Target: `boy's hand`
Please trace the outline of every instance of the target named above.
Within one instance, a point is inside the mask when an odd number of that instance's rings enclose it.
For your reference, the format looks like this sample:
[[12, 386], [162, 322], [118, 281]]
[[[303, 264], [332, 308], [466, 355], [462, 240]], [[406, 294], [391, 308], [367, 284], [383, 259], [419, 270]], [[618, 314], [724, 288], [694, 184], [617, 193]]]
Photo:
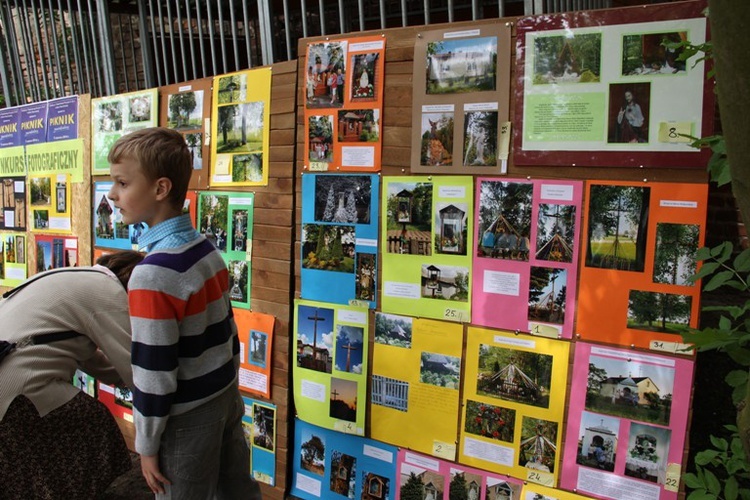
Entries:
[[167, 478], [163, 476], [159, 469], [159, 464], [158, 455], [149, 456], [141, 455], [141, 463], [142, 473], [146, 481], [153, 493], [165, 494], [164, 484], [171, 484]]

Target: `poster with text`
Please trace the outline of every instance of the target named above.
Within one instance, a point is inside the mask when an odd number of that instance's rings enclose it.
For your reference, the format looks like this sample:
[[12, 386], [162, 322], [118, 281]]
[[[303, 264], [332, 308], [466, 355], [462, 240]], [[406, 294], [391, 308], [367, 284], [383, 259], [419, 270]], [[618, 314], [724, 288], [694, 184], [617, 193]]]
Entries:
[[234, 307], [249, 309], [251, 300], [251, 270], [254, 192], [245, 192], [201, 191], [198, 196], [197, 230], [203, 235], [216, 247], [226, 262], [229, 273], [229, 287], [231, 302]]
[[237, 308], [233, 309], [234, 319], [238, 329], [238, 336], [240, 344], [240, 356], [239, 383], [240, 389], [270, 399], [272, 357], [275, 317], [270, 315]]
[[305, 131], [304, 164], [311, 171], [361, 171], [376, 172], [381, 170], [383, 91], [386, 35], [378, 36], [367, 36], [331, 41], [308, 43], [305, 66], [305, 112], [304, 117]]
[[378, 256], [379, 176], [372, 174], [312, 174], [304, 173], [302, 179], [301, 295], [303, 299], [348, 304], [352, 301], [361, 301], [375, 309], [377, 298]]
[[343, 434], [296, 419], [294, 423], [294, 437], [291, 494], [296, 498], [306, 500], [329, 499], [393, 500], [396, 496], [396, 468], [398, 448], [364, 437]]
[[382, 231], [381, 240], [383, 292], [381, 306], [383, 312], [398, 314], [412, 314], [418, 310], [421, 317], [466, 322], [471, 320], [471, 289], [473, 237], [473, 179], [469, 176], [401, 176], [397, 177], [383, 177]]
[[70, 173], [48, 173], [42, 174], [28, 175], [29, 206], [31, 218], [31, 230], [38, 233], [71, 232], [72, 228], [71, 183]]
[[581, 181], [478, 178], [476, 186], [476, 229], [473, 268], [472, 323], [483, 326], [523, 331], [554, 338], [571, 338], [573, 331], [581, 222], [581, 201], [583, 186]]
[[48, 101], [47, 120], [46, 132], [47, 132], [46, 142], [52, 142], [75, 139], [78, 138], [78, 109], [79, 101], [78, 96], [68, 96]]
[[705, 42], [708, 22], [700, 2], [686, 2], [678, 6], [644, 6], [638, 9], [617, 9], [587, 12], [585, 16], [568, 13], [523, 18], [517, 24], [517, 89], [516, 122], [523, 126], [515, 135], [514, 162], [518, 165], [690, 167], [705, 168], [711, 151], [690, 147], [691, 137], [705, 137], [713, 133], [714, 87], [707, 84], [706, 66], [700, 54], [685, 61], [681, 59], [687, 49], [679, 43], [699, 45]]
[[565, 406], [570, 345], [567, 341], [542, 338], [474, 327], [468, 327], [466, 350], [463, 415], [460, 431], [460, 462], [549, 486], [554, 486], [558, 483]]
[[20, 134], [19, 120], [20, 118], [20, 107], [12, 107], [8, 108], [0, 109], [0, 148], [6, 148], [22, 146]]
[[20, 146], [9, 148], [0, 148], [0, 210], [0, 230], [8, 230], [25, 231], [27, 227], [28, 210], [27, 205], [26, 173], [26, 159], [24, 148]]
[[272, 67], [255, 69], [215, 76], [213, 84], [211, 131], [211, 165], [209, 182], [211, 186], [268, 186], [271, 89]]
[[13, 287], [24, 281], [28, 276], [27, 263], [27, 234], [23, 233], [6, 231], [0, 231], [0, 286]]
[[395, 498], [404, 500], [428, 498], [436, 500], [448, 500], [465, 499], [506, 500], [519, 499], [523, 481], [489, 472], [426, 456], [401, 448], [398, 456], [398, 487]]
[[124, 385], [120, 387], [109, 385], [99, 382], [98, 386], [97, 395], [98, 399], [106, 406], [114, 417], [122, 419], [133, 424], [133, 398], [132, 391]]
[[43, 101], [24, 105], [19, 107], [19, 122], [20, 144], [23, 145], [37, 144], [46, 142], [47, 136], [47, 123], [48, 101]]
[[35, 273], [65, 267], [76, 267], [80, 266], [78, 254], [78, 238], [74, 236], [44, 235], [38, 234], [34, 236], [36, 260], [36, 266]]
[[165, 86], [159, 89], [160, 97], [159, 125], [165, 127], [176, 130], [183, 136], [190, 152], [193, 170], [189, 187], [193, 189], [207, 189], [209, 185], [209, 159], [210, 147], [207, 135], [210, 131], [211, 102], [213, 77], [188, 82]]
[[660, 500], [677, 500], [683, 460], [693, 376], [693, 361], [688, 359], [576, 342], [566, 434], [561, 487], [599, 498], [626, 500], [633, 498]]
[[517, 497], [523, 500], [584, 500], [592, 497], [590, 497], [571, 492], [544, 486], [533, 483], [525, 483], [523, 487], [521, 496]]
[[457, 428], [459, 415], [463, 329], [461, 324], [409, 317], [376, 312], [375, 319], [375, 340], [373, 351], [370, 400], [370, 434], [372, 438], [452, 461], [456, 459]]
[[139, 91], [91, 99], [91, 119], [92, 175], [105, 175], [109, 173], [109, 165], [107, 157], [111, 148], [119, 138], [131, 132], [144, 128], [157, 126], [158, 120], [158, 89]]
[[701, 283], [688, 280], [696, 270], [695, 252], [704, 244], [708, 189], [708, 184], [656, 183], [621, 183], [598, 181], [587, 183], [585, 198], [588, 202], [584, 216], [582, 249], [576, 329], [582, 339], [622, 345], [676, 351], [681, 339], [680, 333], [699, 324]]
[[111, 181], [95, 181], [93, 188], [93, 230], [95, 246], [121, 250], [138, 249], [138, 239], [148, 227], [145, 223], [140, 223], [128, 225], [123, 223], [119, 209], [115, 207], [114, 203], [107, 195], [113, 184]]
[[497, 174], [506, 173], [510, 139], [509, 104], [511, 61], [511, 23], [494, 23], [485, 25], [474, 24], [470, 29], [445, 29], [420, 32], [417, 36], [414, 49], [411, 151], [411, 171], [419, 173], [432, 173]]
[[242, 428], [250, 453], [250, 473], [256, 481], [274, 486], [276, 481], [276, 444], [277, 408], [274, 404], [242, 396], [245, 407], [245, 413], [242, 419]]
[[294, 401], [298, 417], [307, 422], [329, 429], [351, 434], [364, 435], [365, 427], [368, 352], [369, 310], [363, 307], [346, 306], [295, 299], [294, 330], [296, 341], [296, 362], [293, 367]]
[[68, 174], [72, 183], [83, 183], [84, 144], [83, 139], [72, 139], [68, 140], [27, 145], [25, 149], [26, 155], [26, 166], [28, 175], [45, 175]]

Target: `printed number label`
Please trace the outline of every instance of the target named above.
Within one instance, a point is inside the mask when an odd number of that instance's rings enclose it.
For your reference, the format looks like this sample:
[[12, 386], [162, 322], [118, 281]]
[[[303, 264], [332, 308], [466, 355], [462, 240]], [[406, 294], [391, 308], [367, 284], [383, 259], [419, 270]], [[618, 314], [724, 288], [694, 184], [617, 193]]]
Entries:
[[443, 318], [449, 320], [461, 322], [464, 321], [464, 312], [460, 310], [449, 308], [444, 309], [444, 314]]

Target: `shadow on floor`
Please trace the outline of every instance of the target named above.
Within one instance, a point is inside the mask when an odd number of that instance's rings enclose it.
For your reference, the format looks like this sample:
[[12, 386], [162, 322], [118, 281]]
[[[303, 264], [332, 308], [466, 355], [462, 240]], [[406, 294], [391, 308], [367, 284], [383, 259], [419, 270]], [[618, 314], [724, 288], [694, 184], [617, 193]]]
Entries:
[[106, 491], [100, 496], [99, 500], [150, 500], [154, 498], [154, 495], [149, 488], [141, 473], [140, 456], [135, 453], [131, 453], [132, 467], [129, 471], [114, 480]]

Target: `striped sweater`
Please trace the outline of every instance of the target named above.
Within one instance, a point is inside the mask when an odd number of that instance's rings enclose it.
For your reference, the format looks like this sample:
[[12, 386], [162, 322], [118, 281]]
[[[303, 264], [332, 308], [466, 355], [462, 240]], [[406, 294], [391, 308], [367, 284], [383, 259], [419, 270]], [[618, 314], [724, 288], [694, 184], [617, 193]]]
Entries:
[[133, 399], [136, 430], [136, 452], [146, 455], [155, 455], [159, 449], [161, 435], [170, 415], [181, 414], [212, 399], [236, 382], [239, 363], [239, 344], [228, 292], [228, 270], [222, 258], [211, 242], [201, 235], [189, 242], [175, 248], [153, 250], [134, 270], [129, 283], [129, 304], [133, 336], [131, 357], [134, 385]]

